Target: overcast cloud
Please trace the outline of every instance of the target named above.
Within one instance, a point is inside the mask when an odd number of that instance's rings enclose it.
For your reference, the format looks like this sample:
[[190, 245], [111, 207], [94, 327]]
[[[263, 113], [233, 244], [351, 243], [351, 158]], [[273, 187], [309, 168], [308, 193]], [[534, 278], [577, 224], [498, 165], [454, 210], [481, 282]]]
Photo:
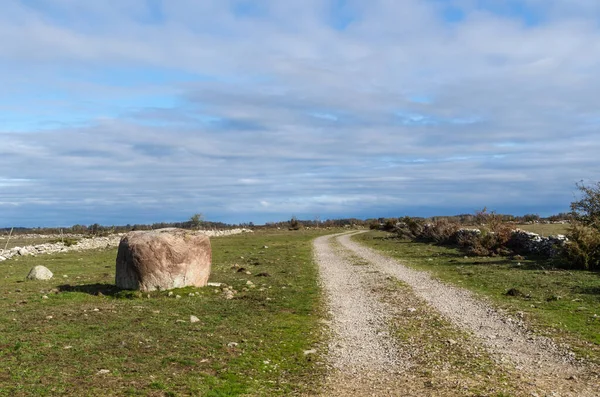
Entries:
[[260, 223], [290, 218], [366, 217], [470, 213], [485, 206], [503, 213], [548, 215], [568, 210], [578, 180], [600, 181], [600, 134], [600, 3], [596, 0], [263, 0], [248, 1], [74, 0], [25, 0], [4, 2], [0, 22], [0, 227], [85, 224], [118, 224], [185, 220], [198, 211], [215, 221]]

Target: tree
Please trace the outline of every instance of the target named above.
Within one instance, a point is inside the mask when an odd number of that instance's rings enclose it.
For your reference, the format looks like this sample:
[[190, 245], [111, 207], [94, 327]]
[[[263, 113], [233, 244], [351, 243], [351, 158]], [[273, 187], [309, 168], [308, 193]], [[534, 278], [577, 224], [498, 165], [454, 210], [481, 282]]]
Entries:
[[200, 213], [196, 213], [191, 217], [189, 221], [191, 228], [198, 229], [199, 229], [203, 221], [203, 215]]
[[572, 202], [570, 206], [574, 219], [584, 225], [600, 230], [600, 182], [596, 182], [590, 186], [587, 186], [581, 181], [575, 185], [583, 195], [579, 200]]
[[295, 216], [293, 216], [290, 221], [290, 230], [299, 230], [300, 228], [300, 224], [298, 220]]

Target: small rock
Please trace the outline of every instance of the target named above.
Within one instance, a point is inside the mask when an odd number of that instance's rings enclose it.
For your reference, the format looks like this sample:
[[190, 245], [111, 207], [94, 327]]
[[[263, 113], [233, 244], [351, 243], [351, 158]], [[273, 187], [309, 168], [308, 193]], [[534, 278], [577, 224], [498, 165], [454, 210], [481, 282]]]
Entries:
[[233, 292], [230, 290], [226, 290], [224, 293], [225, 299], [230, 300], [234, 298], [234, 292]]
[[416, 312], [416, 308], [408, 308], [407, 311], [411, 313]]
[[52, 317], [54, 316], [50, 315], [45, 317], [47, 318], [45, 319], [50, 320], [54, 318]]
[[191, 323], [195, 323], [200, 321], [199, 318], [193, 315], [190, 316], [190, 321]]
[[263, 249], [268, 249], [269, 247], [265, 245], [264, 244]]
[[43, 299], [49, 299], [47, 295], [43, 295], [42, 298]]
[[99, 309], [97, 308], [95, 308], [91, 311], [98, 312], [99, 312]]
[[109, 372], [111, 371], [106, 369], [102, 369], [97, 372], [97, 375], [103, 375], [111, 373]]
[[245, 273], [246, 275], [250, 275], [253, 274], [249, 271], [246, 271]]
[[448, 339], [447, 342], [448, 344], [452, 346], [457, 344], [457, 342], [456, 341], [452, 339]]
[[169, 291], [168, 294], [169, 298], [171, 296], [173, 296], [173, 292], [171, 291]]
[[72, 349], [72, 346], [68, 345], [66, 346], [64, 346], [63, 349], [67, 350]]
[[181, 299], [181, 296], [180, 295], [176, 295], [175, 298], [177, 299]]
[[189, 293], [188, 296], [191, 297], [195, 297], [195, 294], [193, 293]]
[[305, 356], [311, 354], [316, 354], [317, 352], [317, 350], [315, 349], [311, 349], [309, 350], [305, 350], [303, 353]]
[[250, 286], [255, 284], [251, 281], [249, 279], [246, 283], [246, 285]]
[[214, 287], [221, 287], [222, 285], [222, 283], [218, 282], [209, 282], [208, 281], [207, 286]]
[[239, 344], [236, 342], [230, 342], [226, 345], [230, 348], [234, 348], [238, 346]]

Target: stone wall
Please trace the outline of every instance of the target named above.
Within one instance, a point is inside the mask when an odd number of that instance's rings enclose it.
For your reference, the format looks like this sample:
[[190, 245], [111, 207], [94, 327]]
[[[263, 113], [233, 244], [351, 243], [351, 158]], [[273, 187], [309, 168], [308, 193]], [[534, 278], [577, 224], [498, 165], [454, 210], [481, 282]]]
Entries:
[[[107, 237], [96, 237], [90, 238], [79, 235], [67, 235], [71, 238], [81, 238], [75, 245], [67, 246], [60, 242], [56, 243], [48, 243], [11, 248], [4, 251], [0, 248], [0, 262], [16, 256], [35, 255], [49, 254], [73, 251], [80, 251], [92, 249], [109, 248], [118, 247], [120, 240], [124, 234], [114, 234]], [[243, 233], [252, 232], [250, 229], [232, 229], [228, 230], [201, 230], [197, 232], [213, 237], [221, 237]], [[47, 238], [60, 238], [60, 235], [53, 236], [46, 235]], [[40, 235], [32, 235], [33, 238], [40, 238]], [[20, 234], [19, 238], [24, 238]]]

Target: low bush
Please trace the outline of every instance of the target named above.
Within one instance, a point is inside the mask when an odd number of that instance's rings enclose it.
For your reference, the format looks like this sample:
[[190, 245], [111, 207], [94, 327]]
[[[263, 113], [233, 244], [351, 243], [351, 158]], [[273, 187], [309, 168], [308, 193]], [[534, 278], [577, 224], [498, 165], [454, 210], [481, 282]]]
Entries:
[[569, 242], [563, 246], [563, 257], [568, 267], [589, 270], [600, 270], [600, 232], [598, 229], [580, 224], [572, 224], [567, 235]]

